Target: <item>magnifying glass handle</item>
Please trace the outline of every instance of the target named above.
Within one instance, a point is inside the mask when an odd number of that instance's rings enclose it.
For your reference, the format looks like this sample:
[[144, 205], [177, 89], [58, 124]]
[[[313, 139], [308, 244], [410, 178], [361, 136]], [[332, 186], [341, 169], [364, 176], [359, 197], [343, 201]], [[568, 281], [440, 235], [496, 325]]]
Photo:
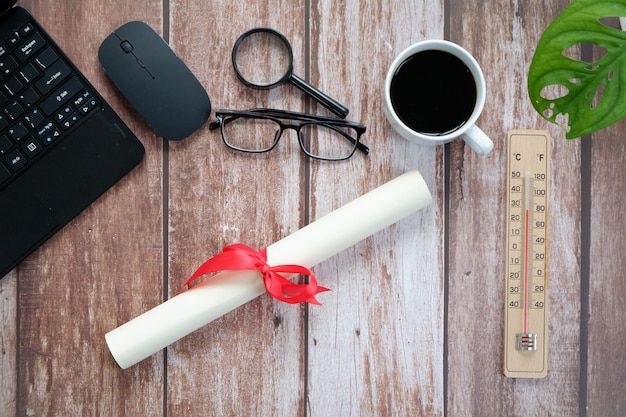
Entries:
[[306, 82], [295, 74], [291, 74], [288, 80], [298, 88], [311, 96], [328, 109], [341, 118], [345, 118], [349, 114], [349, 109], [317, 89]]

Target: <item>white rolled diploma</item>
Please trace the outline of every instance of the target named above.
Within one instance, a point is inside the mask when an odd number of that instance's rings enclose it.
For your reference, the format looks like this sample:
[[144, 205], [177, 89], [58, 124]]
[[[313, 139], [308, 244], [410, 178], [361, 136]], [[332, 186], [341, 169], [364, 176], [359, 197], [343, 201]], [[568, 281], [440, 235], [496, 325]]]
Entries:
[[[414, 169], [390, 181], [267, 247], [267, 262], [269, 266], [287, 265], [300, 265], [310, 268], [431, 203], [432, 197], [420, 173]], [[192, 332], [264, 293], [265, 289], [261, 271], [222, 271], [207, 280], [176, 296], [106, 334], [105, 338], [112, 355], [121, 368], [125, 369], [148, 357]]]

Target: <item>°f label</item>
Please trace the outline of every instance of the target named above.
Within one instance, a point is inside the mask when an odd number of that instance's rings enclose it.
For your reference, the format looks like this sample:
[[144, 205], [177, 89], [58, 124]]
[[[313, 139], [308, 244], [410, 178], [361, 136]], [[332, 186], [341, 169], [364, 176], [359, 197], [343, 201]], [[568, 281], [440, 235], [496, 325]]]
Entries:
[[522, 130], [513, 130], [508, 133], [507, 142], [507, 188], [506, 233], [506, 277], [504, 356], [504, 373], [507, 377], [522, 378], [541, 378], [547, 376], [548, 324], [548, 227], [550, 192], [550, 143], [548, 131]]

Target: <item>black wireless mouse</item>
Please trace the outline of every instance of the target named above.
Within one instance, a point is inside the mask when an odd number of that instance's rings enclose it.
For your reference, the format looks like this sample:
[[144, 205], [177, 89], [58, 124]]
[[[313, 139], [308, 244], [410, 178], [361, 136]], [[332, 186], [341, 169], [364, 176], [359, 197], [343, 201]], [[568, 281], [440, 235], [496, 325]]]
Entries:
[[211, 104], [207, 93], [200, 83], [188, 68], [163, 39], [146, 23], [135, 21], [124, 24], [116, 30], [104, 40], [99, 49], [98, 56], [102, 66], [109, 77], [126, 98], [153, 129], [166, 139], [174, 141], [188, 137], [206, 122], [211, 112]]

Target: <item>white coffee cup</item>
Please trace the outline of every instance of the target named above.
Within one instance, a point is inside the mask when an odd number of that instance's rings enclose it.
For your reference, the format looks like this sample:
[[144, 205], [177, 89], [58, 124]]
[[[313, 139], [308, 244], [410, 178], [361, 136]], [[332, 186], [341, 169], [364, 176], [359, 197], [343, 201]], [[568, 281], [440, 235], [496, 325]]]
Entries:
[[[444, 144], [460, 137], [480, 155], [488, 155], [495, 146], [488, 136], [475, 124], [484, 106], [486, 91], [484, 76], [476, 60], [463, 48], [451, 42], [442, 40], [426, 40], [408, 47], [395, 58], [387, 74], [384, 87], [384, 113], [394, 129], [404, 138], [417, 143], [433, 145]], [[448, 113], [453, 114], [456, 122], [450, 121], [454, 127], [440, 128], [433, 126], [423, 129], [411, 117], [418, 114], [431, 115], [422, 119], [429, 120], [439, 120], [444, 126], [447, 122]], [[453, 88], [457, 79], [464, 79], [462, 86], [469, 88], [472, 79], [475, 86], [475, 95], [458, 93], [465, 90], [439, 92], [439, 89]], [[436, 74], [423, 73], [430, 77], [416, 76], [407, 80], [407, 74], [413, 76], [413, 67], [419, 71], [436, 71]], [[449, 111], [439, 108], [444, 105], [453, 106], [459, 102], [463, 102], [462, 111]], [[449, 82], [439, 83], [433, 82], [431, 76], [438, 76], [442, 74], [449, 75]], [[399, 83], [401, 79], [405, 88], [408, 82], [415, 83], [407, 89], [395, 86], [392, 93], [392, 83]], [[445, 71], [437, 71], [436, 66], [451, 61], [453, 65], [444, 65]], [[429, 57], [437, 57], [438, 64], [429, 69], [430, 62], [436, 62]], [[405, 98], [401, 103], [397, 97], [400, 93]], [[456, 98], [444, 94], [455, 94], [460, 94]], [[413, 60], [417, 55], [421, 65], [417, 66], [417, 59]], [[415, 65], [409, 68], [405, 65], [411, 62]], [[465, 73], [459, 73], [463, 67]], [[454, 68], [448, 72], [447, 67]], [[437, 106], [431, 103], [437, 101]]]

